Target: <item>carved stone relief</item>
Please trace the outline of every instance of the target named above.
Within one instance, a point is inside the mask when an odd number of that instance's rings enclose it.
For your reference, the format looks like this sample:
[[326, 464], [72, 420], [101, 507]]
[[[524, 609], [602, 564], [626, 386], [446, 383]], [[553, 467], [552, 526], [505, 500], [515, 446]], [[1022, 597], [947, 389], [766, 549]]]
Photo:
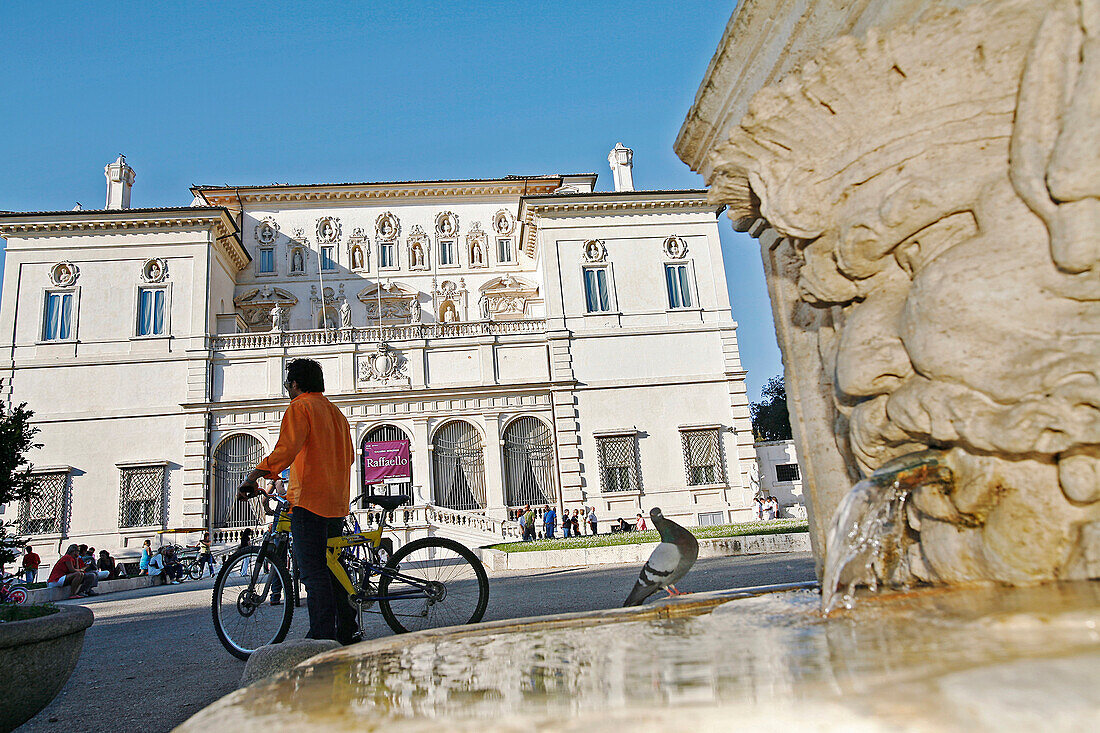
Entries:
[[[252, 288], [234, 298], [234, 305], [251, 331], [266, 331], [278, 324], [285, 325], [289, 320], [292, 308], [297, 304], [298, 300], [292, 293], [280, 288], [265, 285], [258, 288]], [[277, 307], [278, 311], [273, 316], [273, 312]]]
[[153, 258], [145, 261], [142, 266], [140, 274], [142, 282], [149, 283], [159, 283], [165, 281], [168, 275], [168, 268], [167, 261], [162, 258]]
[[439, 212], [435, 218], [435, 232], [438, 237], [444, 239], [452, 239], [458, 236], [459, 228], [459, 223], [458, 216], [454, 213], [449, 211]]
[[334, 244], [338, 242], [340, 238], [342, 229], [341, 223], [339, 219], [335, 217], [322, 217], [317, 220], [316, 227], [316, 235], [318, 244]]
[[387, 211], [378, 216], [375, 223], [376, 238], [380, 241], [396, 241], [400, 235], [400, 221], [393, 213]]
[[402, 387], [410, 387], [410, 379], [406, 372], [407, 359], [399, 352], [383, 342], [377, 345], [373, 353], [362, 355], [357, 358], [356, 375], [361, 388]]
[[75, 284], [79, 276], [79, 269], [76, 265], [69, 261], [63, 261], [54, 265], [50, 271], [50, 278], [53, 285], [60, 287], [68, 287]]
[[467, 305], [468, 293], [464, 278], [460, 278], [457, 284], [451, 280], [445, 280], [438, 284], [433, 278], [433, 299], [434, 309], [439, 322], [444, 323], [449, 323], [467, 320]]
[[[313, 328], [333, 330], [337, 330], [343, 325], [344, 317], [342, 305], [346, 303], [346, 297], [344, 291], [344, 284], [340, 283], [338, 291], [326, 286], [319, 297], [317, 285], [311, 286], [311, 295], [310, 299], [312, 314]], [[347, 313], [350, 328], [350, 309]]]
[[391, 281], [384, 281], [381, 286], [371, 285], [359, 292], [356, 298], [365, 304], [367, 317], [366, 326], [378, 325], [380, 312], [381, 314], [381, 324], [386, 325], [395, 325], [420, 322], [419, 291], [409, 286]]
[[588, 264], [603, 263], [606, 259], [606, 248], [602, 240], [589, 240], [584, 243], [582, 251], [582, 259], [584, 263]]
[[515, 228], [515, 219], [511, 212], [502, 209], [497, 211], [493, 217], [493, 230], [496, 234], [504, 236], [511, 235]]
[[254, 230], [254, 236], [257, 242], [264, 244], [272, 244], [277, 240], [279, 232], [279, 224], [271, 217], [266, 217], [255, 225]]
[[[930, 14], [917, 24], [834, 40], [781, 82], [758, 92], [730, 139], [710, 152], [712, 200], [728, 204], [734, 221], [766, 220], [775, 232], [765, 232], [766, 264], [787, 369], [792, 415], [816, 415], [839, 430], [834, 444], [810, 423], [796, 428], [800, 455], [808, 466], [844, 465], [852, 480], [925, 447], [943, 449], [955, 483], [950, 493], [929, 485], [915, 491], [908, 506], [910, 571], [917, 578], [941, 582], [997, 581], [1013, 583], [1100, 576], [1100, 422], [1100, 130], [1094, 112], [1100, 102], [1100, 32], [1086, 0], [1004, 0]], [[829, 517], [840, 498], [832, 483], [810, 472], [805, 476], [815, 514]]]
[[538, 285], [534, 282], [508, 275], [491, 280], [480, 288], [479, 308], [483, 319], [504, 320], [525, 318], [530, 315], [530, 304], [539, 297]]
[[666, 256], [670, 259], [683, 259], [687, 253], [687, 246], [686, 241], [682, 238], [674, 235], [665, 239], [663, 245], [663, 250]]

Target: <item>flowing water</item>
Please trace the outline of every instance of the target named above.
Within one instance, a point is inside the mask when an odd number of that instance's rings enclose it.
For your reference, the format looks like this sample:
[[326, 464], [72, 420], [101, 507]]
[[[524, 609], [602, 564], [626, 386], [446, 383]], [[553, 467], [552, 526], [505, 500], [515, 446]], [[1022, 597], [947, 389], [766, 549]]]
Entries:
[[827, 537], [821, 604], [823, 614], [827, 615], [840, 606], [851, 610], [856, 586], [864, 584], [877, 592], [880, 575], [887, 580], [898, 579], [901, 584], [908, 580], [906, 503], [914, 490], [925, 485], [951, 483], [951, 473], [943, 463], [943, 455], [941, 451], [928, 450], [907, 455], [890, 462], [856, 484], [835, 510]]
[[1100, 714], [1100, 583], [1085, 582], [1025, 588], [924, 589], [906, 594], [880, 594], [862, 599], [855, 609], [821, 617], [815, 590], [787, 591], [707, 605], [703, 598], [644, 607], [642, 613], [604, 612], [497, 627], [389, 637], [338, 650], [222, 699], [186, 722], [180, 731], [230, 730], [240, 733], [292, 730], [405, 732], [410, 731], [648, 731], [809, 730], [922, 731], [1089, 730]]

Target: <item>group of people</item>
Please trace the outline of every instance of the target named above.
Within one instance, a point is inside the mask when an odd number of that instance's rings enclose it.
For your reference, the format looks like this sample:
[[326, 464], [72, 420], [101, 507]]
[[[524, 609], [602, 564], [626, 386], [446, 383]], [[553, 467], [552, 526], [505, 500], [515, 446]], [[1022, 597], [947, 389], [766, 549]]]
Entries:
[[[537, 532], [538, 514], [528, 503], [516, 518], [522, 532], [522, 541], [530, 541], [539, 538], [555, 538], [559, 522], [557, 510], [545, 504], [541, 513], [542, 535]], [[598, 520], [594, 507], [563, 510], [560, 521], [563, 538], [582, 536], [582, 530], [587, 524], [588, 534], [593, 535], [598, 533]]]
[[767, 496], [758, 495], [754, 499], [756, 518], [759, 520], [772, 520], [778, 518], [780, 513], [780, 507], [778, 499], [773, 496]]
[[[78, 598], [98, 595], [94, 589], [100, 580], [110, 580], [127, 577], [125, 570], [110, 554], [107, 550], [100, 550], [97, 556], [95, 548], [82, 544], [71, 544], [54, 565], [46, 585], [52, 588], [66, 587], [70, 589], [70, 598]], [[23, 566], [27, 583], [32, 583], [36, 581], [41, 560], [31, 546], [26, 546], [23, 561]]]
[[183, 581], [184, 569], [174, 547], [170, 545], [164, 546], [155, 551], [151, 548], [151, 541], [147, 539], [143, 545], [141, 557], [139, 562], [140, 574], [152, 577], [154, 586], [162, 583], [177, 584]]

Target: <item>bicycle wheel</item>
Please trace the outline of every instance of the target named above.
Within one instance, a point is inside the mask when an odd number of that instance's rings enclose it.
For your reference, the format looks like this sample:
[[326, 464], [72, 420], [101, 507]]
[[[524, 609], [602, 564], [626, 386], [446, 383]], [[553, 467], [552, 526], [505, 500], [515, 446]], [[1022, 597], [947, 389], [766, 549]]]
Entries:
[[193, 580], [200, 580], [203, 574], [203, 567], [202, 563], [195, 561], [188, 566], [187, 571], [188, 576]]
[[412, 541], [397, 550], [381, 574], [378, 591], [380, 610], [387, 624], [397, 633], [480, 622], [486, 609], [489, 594], [488, 581], [483, 565], [473, 552], [459, 543], [446, 538], [430, 537]]
[[271, 586], [277, 576], [289, 601], [290, 577], [286, 568], [268, 560], [256, 575], [255, 585], [250, 582], [259, 557], [259, 547], [252, 546], [239, 549], [223, 565], [215, 582], [212, 599], [212, 617], [219, 640], [232, 655], [245, 660], [259, 647], [280, 642], [287, 636], [292, 619], [294, 604], [288, 601], [276, 606], [270, 606]]
[[16, 587], [11, 590], [8, 595], [7, 600], [10, 603], [17, 605], [25, 604], [28, 598], [27, 591], [21, 587]]

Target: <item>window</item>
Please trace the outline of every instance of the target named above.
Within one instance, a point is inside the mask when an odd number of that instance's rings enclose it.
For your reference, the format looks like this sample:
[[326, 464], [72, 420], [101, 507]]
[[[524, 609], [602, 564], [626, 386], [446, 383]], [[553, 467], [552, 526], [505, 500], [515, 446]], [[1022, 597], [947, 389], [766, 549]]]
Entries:
[[677, 265], [665, 265], [666, 281], [670, 308], [688, 308], [692, 306], [692, 302], [689, 282], [688, 267], [685, 263]]
[[455, 243], [452, 241], [439, 241], [440, 254], [440, 258], [439, 262], [440, 266], [452, 266], [457, 264], [455, 257]]
[[592, 313], [610, 311], [610, 304], [608, 295], [607, 268], [603, 267], [584, 269], [584, 281], [587, 312]]
[[723, 522], [723, 513], [719, 511], [720, 512], [706, 512], [698, 514], [698, 526], [710, 526], [721, 525]]
[[719, 428], [681, 430], [681, 435], [688, 485], [699, 485], [724, 483], [724, 467], [721, 457]]
[[321, 263], [322, 270], [336, 270], [336, 264], [334, 258], [334, 246], [330, 245], [321, 247]]
[[273, 248], [261, 248], [259, 252], [259, 272], [262, 274], [270, 274], [275, 272], [275, 254]]
[[789, 482], [798, 481], [800, 477], [797, 463], [789, 464], [776, 464], [776, 480], [779, 482]]
[[163, 493], [165, 473], [165, 465], [120, 467], [119, 528], [160, 525], [163, 520]]
[[28, 535], [57, 534], [62, 533], [65, 505], [65, 497], [68, 480], [68, 471], [57, 471], [35, 475], [34, 480], [39, 494], [33, 498], [22, 501], [19, 508], [19, 533]]
[[161, 335], [165, 334], [165, 296], [166, 292], [164, 288], [139, 288], [139, 307], [137, 336]]
[[384, 242], [379, 245], [379, 264], [380, 268], [391, 268], [396, 266], [395, 257], [395, 244], [391, 242]]
[[512, 240], [509, 238], [500, 238], [497, 240], [498, 252], [498, 262], [513, 262], [512, 245]]
[[72, 313], [74, 296], [73, 292], [47, 292], [46, 301], [46, 308], [43, 331], [43, 340], [49, 341], [54, 340], [66, 340], [71, 338], [72, 332]]
[[620, 436], [596, 437], [597, 449], [603, 492], [611, 492], [638, 490], [638, 484], [636, 441], [634, 434]]

